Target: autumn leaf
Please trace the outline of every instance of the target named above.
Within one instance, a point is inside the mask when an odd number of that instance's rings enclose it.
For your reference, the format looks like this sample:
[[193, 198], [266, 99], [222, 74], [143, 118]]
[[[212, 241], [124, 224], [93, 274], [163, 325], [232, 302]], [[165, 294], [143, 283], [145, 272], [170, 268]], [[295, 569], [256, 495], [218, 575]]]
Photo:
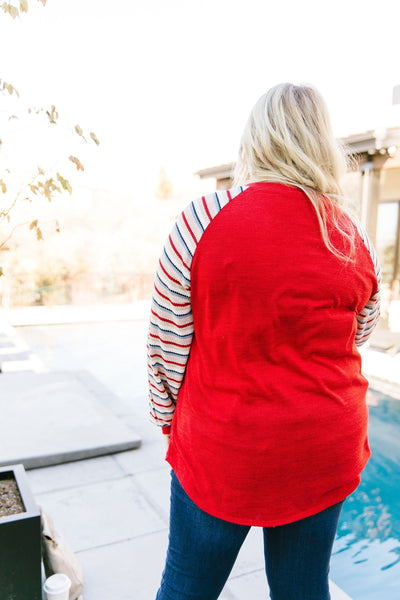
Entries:
[[35, 228], [37, 228], [38, 224], [38, 220], [37, 219], [33, 221], [32, 221], [29, 226], [30, 231], [31, 230]]
[[19, 93], [13, 85], [1, 80], [1, 88], [4, 93], [5, 89], [11, 96], [14, 92], [19, 98]]
[[0, 265], [0, 277], [4, 275], [4, 272], [2, 267]]
[[37, 195], [38, 190], [38, 186], [37, 186], [33, 184], [29, 184], [29, 187], [32, 192], [36, 195]]
[[8, 121], [12, 121], [10, 120], [14, 119], [18, 120], [18, 116], [14, 115], [11, 115], [8, 119]]
[[53, 193], [55, 191], [61, 193], [61, 190], [52, 177], [49, 177], [44, 183], [44, 184], [39, 182], [39, 187], [41, 190], [43, 195], [47, 198], [49, 202], [51, 202]]
[[44, 175], [45, 173], [45, 172], [39, 165], [38, 168], [38, 172], [40, 175]]
[[5, 194], [7, 190], [6, 184], [1, 178], [0, 181], [0, 188], [2, 193]]
[[1, 6], [1, 7], [5, 13], [9, 13], [14, 20], [19, 14], [19, 9], [16, 7], [8, 3], [4, 2], [3, 3]]
[[46, 113], [49, 119], [52, 124], [56, 124], [58, 117], [59, 116], [54, 105], [52, 105], [50, 110], [47, 110]]
[[99, 145], [100, 143], [96, 135], [94, 134], [96, 133], [91, 132], [90, 135], [91, 139], [95, 142], [96, 145]]
[[19, 0], [20, 8], [21, 12], [28, 12], [28, 4], [27, 0]]
[[38, 241], [44, 240], [43, 239], [43, 235], [41, 230], [38, 226], [36, 229], [36, 236]]
[[45, 6], [47, 1], [48, 0], [38, 0], [41, 1], [42, 5]]
[[60, 173], [57, 172], [57, 178], [61, 185], [63, 189], [67, 191], [71, 194], [72, 192], [72, 188], [70, 184], [66, 179], [62, 177]]
[[83, 133], [83, 132], [82, 128], [78, 125], [76, 125], [74, 129], [76, 133], [86, 141], [86, 139]]
[[69, 155], [69, 160], [76, 165], [77, 170], [80, 171], [84, 171], [84, 168], [82, 164], [78, 158], [71, 155], [70, 157]]

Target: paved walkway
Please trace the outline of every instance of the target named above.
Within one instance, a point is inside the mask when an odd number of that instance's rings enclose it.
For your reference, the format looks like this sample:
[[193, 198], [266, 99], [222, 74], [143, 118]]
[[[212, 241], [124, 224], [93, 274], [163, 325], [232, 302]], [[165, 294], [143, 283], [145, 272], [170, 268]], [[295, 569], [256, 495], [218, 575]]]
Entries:
[[[146, 399], [139, 387], [139, 394], [128, 403], [122, 392], [126, 410], [119, 414], [125, 426], [141, 437], [142, 444], [139, 449], [28, 471], [31, 488], [38, 503], [47, 510], [76, 553], [83, 568], [85, 579], [84, 600], [154, 600], [164, 562], [167, 543], [169, 494], [169, 467], [164, 461], [164, 442], [157, 429], [148, 422], [145, 409]], [[261, 530], [253, 528], [241, 551], [230, 578], [221, 596], [221, 600], [265, 600], [266, 581], [264, 573]], [[391, 386], [396, 392], [400, 372], [399, 355], [393, 351], [398, 338], [383, 353], [380, 347], [363, 351], [364, 361], [379, 385]], [[22, 341], [23, 329], [15, 331], [5, 321], [0, 329], [0, 349], [7, 350], [7, 336], [14, 335], [16, 345], [26, 353], [23, 357], [15, 355], [14, 366], [9, 356], [3, 363], [6, 371], [13, 372], [16, 378], [22, 375], [21, 370], [45, 372], [49, 368]], [[332, 583], [332, 600], [350, 600], [346, 594]], [[138, 343], [142, 344], [146, 323], [142, 321], [138, 325]], [[24, 436], [24, 428], [29, 428], [29, 415], [25, 414], [19, 435]], [[19, 314], [19, 325], [23, 317]]]

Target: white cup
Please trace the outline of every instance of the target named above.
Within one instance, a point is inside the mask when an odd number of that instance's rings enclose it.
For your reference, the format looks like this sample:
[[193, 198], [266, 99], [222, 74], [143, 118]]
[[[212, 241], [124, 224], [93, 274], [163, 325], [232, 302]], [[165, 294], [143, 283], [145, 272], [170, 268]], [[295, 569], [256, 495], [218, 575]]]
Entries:
[[71, 585], [71, 581], [67, 575], [61, 573], [53, 575], [46, 580], [44, 584], [44, 590], [46, 594], [47, 600], [69, 600], [69, 592]]

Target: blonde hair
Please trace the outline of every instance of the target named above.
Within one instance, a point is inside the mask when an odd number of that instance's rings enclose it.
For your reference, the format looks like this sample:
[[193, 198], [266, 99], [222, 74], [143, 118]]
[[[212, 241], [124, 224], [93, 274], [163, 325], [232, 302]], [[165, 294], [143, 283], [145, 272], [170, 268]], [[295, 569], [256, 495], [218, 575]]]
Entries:
[[[350, 260], [354, 249], [355, 229], [350, 219], [345, 219], [345, 210], [335, 210], [335, 206], [342, 205], [344, 200], [340, 181], [346, 170], [346, 155], [333, 134], [327, 107], [320, 93], [313, 86], [306, 84], [298, 85], [283, 83], [272, 88], [259, 99], [252, 110], [241, 139], [239, 154], [235, 169], [234, 185], [244, 185], [256, 182], [275, 182], [293, 186], [303, 190], [313, 205], [318, 219], [323, 240], [327, 248], [338, 257]], [[334, 226], [348, 243], [348, 252], [344, 253], [338, 250], [331, 241], [328, 230], [328, 214]]]

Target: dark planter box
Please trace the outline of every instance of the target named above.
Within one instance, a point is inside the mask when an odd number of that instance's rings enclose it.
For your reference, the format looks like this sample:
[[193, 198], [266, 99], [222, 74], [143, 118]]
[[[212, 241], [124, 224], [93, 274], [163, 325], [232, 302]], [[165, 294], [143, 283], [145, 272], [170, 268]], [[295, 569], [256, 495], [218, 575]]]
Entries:
[[17, 484], [21, 498], [26, 512], [0, 517], [0, 600], [42, 600], [41, 559], [41, 521], [40, 512], [31, 493], [23, 465], [15, 465], [0, 468], [0, 480], [12, 475]]

